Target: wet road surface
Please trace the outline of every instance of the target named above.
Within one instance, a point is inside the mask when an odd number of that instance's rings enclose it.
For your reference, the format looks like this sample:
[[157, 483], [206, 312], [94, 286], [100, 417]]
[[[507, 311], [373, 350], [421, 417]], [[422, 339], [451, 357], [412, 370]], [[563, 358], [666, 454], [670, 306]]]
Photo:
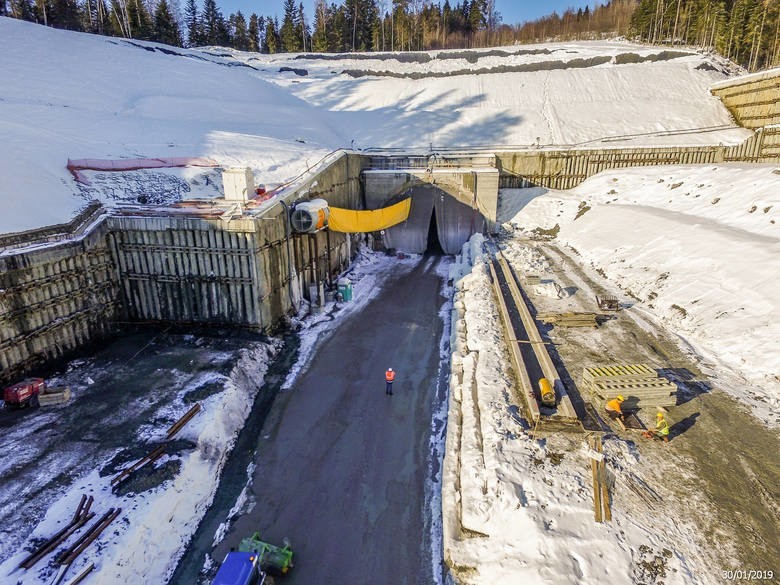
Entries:
[[[363, 311], [349, 319], [320, 347], [310, 367], [291, 390], [279, 395], [258, 439], [251, 499], [256, 503], [251, 512], [237, 519], [228, 535], [213, 554], [218, 561], [245, 536], [259, 529], [264, 540], [279, 544], [285, 536], [292, 541], [297, 565], [283, 581], [287, 585], [322, 583], [416, 585], [432, 582], [430, 512], [425, 510], [425, 486], [430, 464], [431, 421], [436, 397], [439, 362], [439, 344], [444, 326], [438, 313], [445, 299], [440, 295], [441, 279], [434, 271], [439, 258], [425, 258], [412, 272], [387, 283], [382, 291]], [[391, 366], [397, 371], [393, 397], [385, 394], [384, 371]]]

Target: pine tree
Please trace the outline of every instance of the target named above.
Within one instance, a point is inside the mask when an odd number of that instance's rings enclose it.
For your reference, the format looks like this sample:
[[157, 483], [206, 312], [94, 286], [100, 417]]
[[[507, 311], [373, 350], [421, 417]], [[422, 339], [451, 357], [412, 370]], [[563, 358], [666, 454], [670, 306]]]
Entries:
[[129, 22], [131, 38], [142, 40], [152, 40], [154, 32], [152, 18], [143, 0], [128, 0], [127, 5], [128, 22]]
[[260, 34], [260, 28], [262, 27], [261, 20], [263, 19], [254, 13], [250, 16], [248, 28], [248, 50], [254, 52], [259, 52], [261, 47]]
[[185, 11], [185, 22], [188, 30], [187, 39], [187, 46], [192, 47], [199, 46], [202, 42], [202, 37], [200, 25], [200, 19], [196, 2], [196, 0], [187, 0]]
[[73, 0], [53, 0], [48, 14], [49, 24], [57, 28], [79, 31], [82, 30], [81, 21], [81, 13], [79, 5]]
[[306, 19], [304, 11], [303, 3], [301, 2], [296, 13], [295, 26], [296, 35], [301, 40], [301, 47], [303, 51], [306, 51], [308, 46], [311, 50], [311, 37], [309, 28]]
[[[10, 11], [6, 14], [14, 18], [32, 22], [38, 21], [32, 0], [12, 0], [10, 3]], [[0, 4], [4, 4], [4, 0], [0, 0]]]
[[266, 30], [262, 46], [264, 53], [274, 54], [279, 52], [281, 47], [281, 42], [278, 31], [278, 21], [269, 17], [266, 21]]
[[347, 24], [344, 7], [331, 3], [329, 10], [331, 25], [327, 32], [329, 51], [334, 52], [341, 52], [349, 50], [347, 42], [349, 29]]
[[284, 5], [284, 14], [282, 26], [279, 32], [281, 39], [281, 51], [290, 53], [300, 51], [301, 41], [296, 32], [295, 27], [296, 11], [295, 0], [285, 0]]
[[93, 5], [95, 10], [92, 25], [92, 31], [98, 34], [109, 34], [111, 29], [109, 18], [109, 10], [105, 0], [94, 0]]
[[224, 18], [221, 12], [217, 6], [215, 0], [205, 0], [203, 12], [200, 26], [202, 33], [201, 42], [207, 45], [220, 45], [224, 40], [224, 32], [227, 28], [224, 22]]
[[317, 0], [314, 8], [315, 12], [314, 29], [312, 36], [312, 50], [319, 52], [326, 52], [330, 49], [328, 41], [328, 35], [327, 30], [329, 15], [328, 7], [325, 0]]
[[167, 0], [160, 0], [155, 11], [154, 20], [154, 40], [158, 42], [173, 46], [181, 46], [182, 42], [178, 23], [171, 13]]
[[469, 31], [474, 34], [483, 29], [484, 23], [483, 2], [480, 0], [473, 0], [470, 5], [470, 8], [468, 16]]
[[233, 47], [242, 51], [249, 51], [249, 35], [247, 29], [247, 24], [244, 16], [240, 10], [235, 15], [234, 19], [233, 38]]

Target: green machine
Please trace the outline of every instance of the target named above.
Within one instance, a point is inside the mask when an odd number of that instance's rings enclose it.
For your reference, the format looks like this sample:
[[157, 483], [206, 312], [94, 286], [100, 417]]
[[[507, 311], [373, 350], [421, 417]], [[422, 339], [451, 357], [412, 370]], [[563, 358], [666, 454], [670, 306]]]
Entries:
[[285, 537], [282, 548], [265, 542], [260, 539], [260, 533], [256, 532], [241, 541], [239, 548], [239, 552], [249, 552], [257, 554], [260, 567], [263, 571], [275, 576], [285, 575], [293, 566], [293, 552], [289, 541]]

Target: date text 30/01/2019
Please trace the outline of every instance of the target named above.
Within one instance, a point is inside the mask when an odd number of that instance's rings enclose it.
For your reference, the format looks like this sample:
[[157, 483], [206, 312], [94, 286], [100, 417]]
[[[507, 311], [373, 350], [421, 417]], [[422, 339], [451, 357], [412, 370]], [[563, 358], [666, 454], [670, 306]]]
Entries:
[[724, 570], [722, 573], [723, 578], [731, 581], [740, 580], [772, 580], [774, 577], [774, 572], [771, 570]]

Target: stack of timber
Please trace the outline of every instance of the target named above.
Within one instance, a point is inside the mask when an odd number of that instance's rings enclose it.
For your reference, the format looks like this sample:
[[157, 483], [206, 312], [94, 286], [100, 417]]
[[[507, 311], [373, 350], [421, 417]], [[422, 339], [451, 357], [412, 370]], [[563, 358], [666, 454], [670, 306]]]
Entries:
[[606, 471], [606, 467], [603, 453], [602, 440], [600, 435], [592, 435], [588, 437], [588, 443], [592, 474], [594, 499], [594, 517], [596, 522], [611, 521], [610, 495], [607, 482]]
[[546, 324], [551, 324], [564, 327], [588, 327], [597, 328], [599, 314], [588, 312], [568, 312], [562, 313], [546, 312], [537, 314], [537, 320], [540, 320]]
[[541, 284], [541, 278], [539, 275], [535, 274], [530, 274], [530, 273], [525, 275], [525, 278], [528, 285], [537, 285]]
[[626, 398], [623, 407], [629, 410], [644, 407], [662, 407], [675, 406], [677, 401], [677, 386], [664, 378], [659, 377], [656, 371], [644, 364], [628, 364], [626, 365], [608, 365], [587, 367], [583, 369], [583, 386], [605, 401], [613, 398], [618, 395], [622, 395]]

